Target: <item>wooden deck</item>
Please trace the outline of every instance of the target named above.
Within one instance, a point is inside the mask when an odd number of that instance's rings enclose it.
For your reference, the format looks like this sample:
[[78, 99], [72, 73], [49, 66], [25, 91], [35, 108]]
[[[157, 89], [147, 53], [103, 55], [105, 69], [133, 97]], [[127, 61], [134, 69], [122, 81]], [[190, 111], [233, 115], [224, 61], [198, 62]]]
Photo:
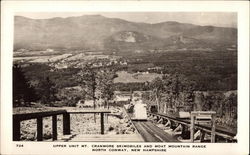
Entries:
[[73, 114], [82, 114], [97, 113], [111, 113], [111, 111], [106, 109], [95, 109], [97, 110], [91, 109], [74, 109], [70, 110], [67, 110], [68, 113]]
[[81, 134], [77, 135], [69, 135], [58, 138], [58, 141], [79, 142], [142, 142], [144, 141], [140, 134], [118, 134], [120, 135], [112, 134], [104, 134], [106, 135], [92, 134], [88, 135], [84, 134]]

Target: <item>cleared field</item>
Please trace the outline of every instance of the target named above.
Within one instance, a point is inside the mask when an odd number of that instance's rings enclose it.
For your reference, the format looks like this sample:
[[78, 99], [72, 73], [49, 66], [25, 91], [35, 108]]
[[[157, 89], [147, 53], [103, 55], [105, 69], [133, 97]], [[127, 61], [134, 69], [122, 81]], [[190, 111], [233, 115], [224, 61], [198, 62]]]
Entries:
[[15, 57], [14, 56], [13, 61], [23, 61], [36, 62], [41, 63], [48, 62], [49, 59], [53, 57], [54, 56], [26, 56], [28, 57], [24, 56], [26, 57]]
[[70, 56], [72, 56], [72, 54], [64, 54], [62, 55], [56, 56], [49, 59], [50, 62], [53, 62], [64, 59]]
[[158, 77], [162, 77], [162, 75], [161, 74], [153, 73], [149, 73], [145, 72], [141, 73], [129, 73], [125, 71], [120, 71], [115, 73], [119, 76], [118, 77], [114, 79], [114, 83], [142, 83], [147, 81], [150, 82], [153, 80]]
[[42, 63], [53, 62], [61, 60], [71, 56], [73, 54], [62, 54], [60, 55], [52, 55], [36, 56], [14, 56], [13, 60], [16, 61], [24, 60], [34, 63]]

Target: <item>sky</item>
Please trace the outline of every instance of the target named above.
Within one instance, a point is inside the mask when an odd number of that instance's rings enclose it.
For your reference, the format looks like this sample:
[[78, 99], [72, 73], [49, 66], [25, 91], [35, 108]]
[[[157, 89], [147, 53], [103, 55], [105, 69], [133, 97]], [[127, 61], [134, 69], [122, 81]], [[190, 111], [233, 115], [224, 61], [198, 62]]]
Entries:
[[27, 13], [21, 12], [23, 13], [16, 13], [16, 15], [22, 16], [35, 19], [46, 19], [56, 17], [64, 17], [62, 18], [74, 16], [91, 15], [101, 15], [110, 18], [118, 18], [133, 22], [154, 23], [158, 23], [168, 21], [175, 21], [183, 23], [188, 23], [205, 26], [206, 25], [210, 25], [222, 27], [237, 27], [237, 14], [233, 12], [94, 12], [90, 13], [82, 12], [52, 12], [48, 13], [31, 12]]

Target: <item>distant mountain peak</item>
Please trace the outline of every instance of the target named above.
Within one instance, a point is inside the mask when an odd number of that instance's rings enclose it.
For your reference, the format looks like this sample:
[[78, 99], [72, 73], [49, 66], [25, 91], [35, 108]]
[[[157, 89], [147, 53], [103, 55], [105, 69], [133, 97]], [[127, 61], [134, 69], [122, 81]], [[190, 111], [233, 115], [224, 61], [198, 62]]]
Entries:
[[84, 15], [82, 16], [91, 17], [98, 17], [107, 18], [99, 14], [94, 14], [92, 15]]
[[89, 18], [98, 19], [103, 18], [107, 18], [107, 17], [97, 14], [92, 14], [90, 15], [84, 15], [80, 16], [68, 17], [69, 18]]
[[180, 45], [183, 47], [192, 44], [200, 44], [200, 41], [204, 42], [208, 44], [212, 43], [221, 44], [227, 43], [228, 44], [237, 44], [237, 29], [233, 28], [221, 28], [211, 26], [207, 27], [173, 21], [168, 21], [156, 24], [152, 24], [131, 22], [122, 19], [105, 17], [96, 13], [95, 15], [86, 15], [74, 17], [61, 18], [59, 17], [47, 19], [33, 19], [20, 16], [15, 16], [14, 45], [15, 49], [19, 49], [42, 50], [50, 48], [55, 49], [102, 49], [106, 48], [111, 49], [117, 49], [128, 50], [132, 48], [136, 50], [144, 49], [148, 50], [156, 48], [160, 48], [165, 49], [172, 45]]
[[32, 19], [27, 17], [21, 16], [14, 16], [15, 21], [16, 20], [21, 19]]
[[[176, 22], [176, 21], [166, 21], [165, 23], [167, 23], [167, 24], [180, 24], [179, 22]], [[164, 22], [163, 22], [164, 23]]]

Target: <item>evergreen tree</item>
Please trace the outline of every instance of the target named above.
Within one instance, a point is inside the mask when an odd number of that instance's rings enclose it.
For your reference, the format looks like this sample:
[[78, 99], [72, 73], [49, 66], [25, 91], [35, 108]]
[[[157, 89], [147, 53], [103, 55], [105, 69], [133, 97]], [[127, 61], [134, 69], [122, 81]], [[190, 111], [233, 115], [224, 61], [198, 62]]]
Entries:
[[152, 89], [155, 99], [158, 109], [158, 112], [160, 112], [160, 106], [161, 94], [164, 90], [164, 82], [161, 78], [157, 77], [159, 78], [154, 79], [151, 83], [150, 85]]
[[83, 87], [84, 93], [84, 97], [82, 98], [85, 98], [85, 94], [86, 95], [92, 98], [94, 103], [94, 110], [96, 107], [96, 100], [97, 96], [96, 98], [97, 82], [97, 75], [96, 71], [88, 66], [86, 66], [81, 69], [81, 70], [77, 75], [78, 81], [80, 82], [82, 89]]
[[41, 102], [44, 104], [50, 104], [48, 105], [53, 106], [53, 102], [57, 100], [56, 94], [57, 92], [57, 90], [54, 83], [51, 81], [49, 77], [47, 77], [39, 83], [40, 94], [41, 98]]
[[103, 99], [104, 99], [106, 107], [108, 103], [108, 101], [112, 99], [113, 95], [114, 87], [113, 80], [115, 77], [115, 72], [113, 70], [105, 69], [107, 70], [102, 70], [98, 73], [97, 78], [97, 82], [98, 80], [97, 85], [98, 83], [97, 88], [100, 93], [99, 97]]
[[28, 103], [28, 102], [32, 102], [37, 100], [38, 98], [35, 92], [35, 90], [29, 83], [24, 74], [20, 65], [16, 64], [14, 64], [13, 67], [13, 106], [20, 106], [20, 105], [23, 101], [27, 107]]

